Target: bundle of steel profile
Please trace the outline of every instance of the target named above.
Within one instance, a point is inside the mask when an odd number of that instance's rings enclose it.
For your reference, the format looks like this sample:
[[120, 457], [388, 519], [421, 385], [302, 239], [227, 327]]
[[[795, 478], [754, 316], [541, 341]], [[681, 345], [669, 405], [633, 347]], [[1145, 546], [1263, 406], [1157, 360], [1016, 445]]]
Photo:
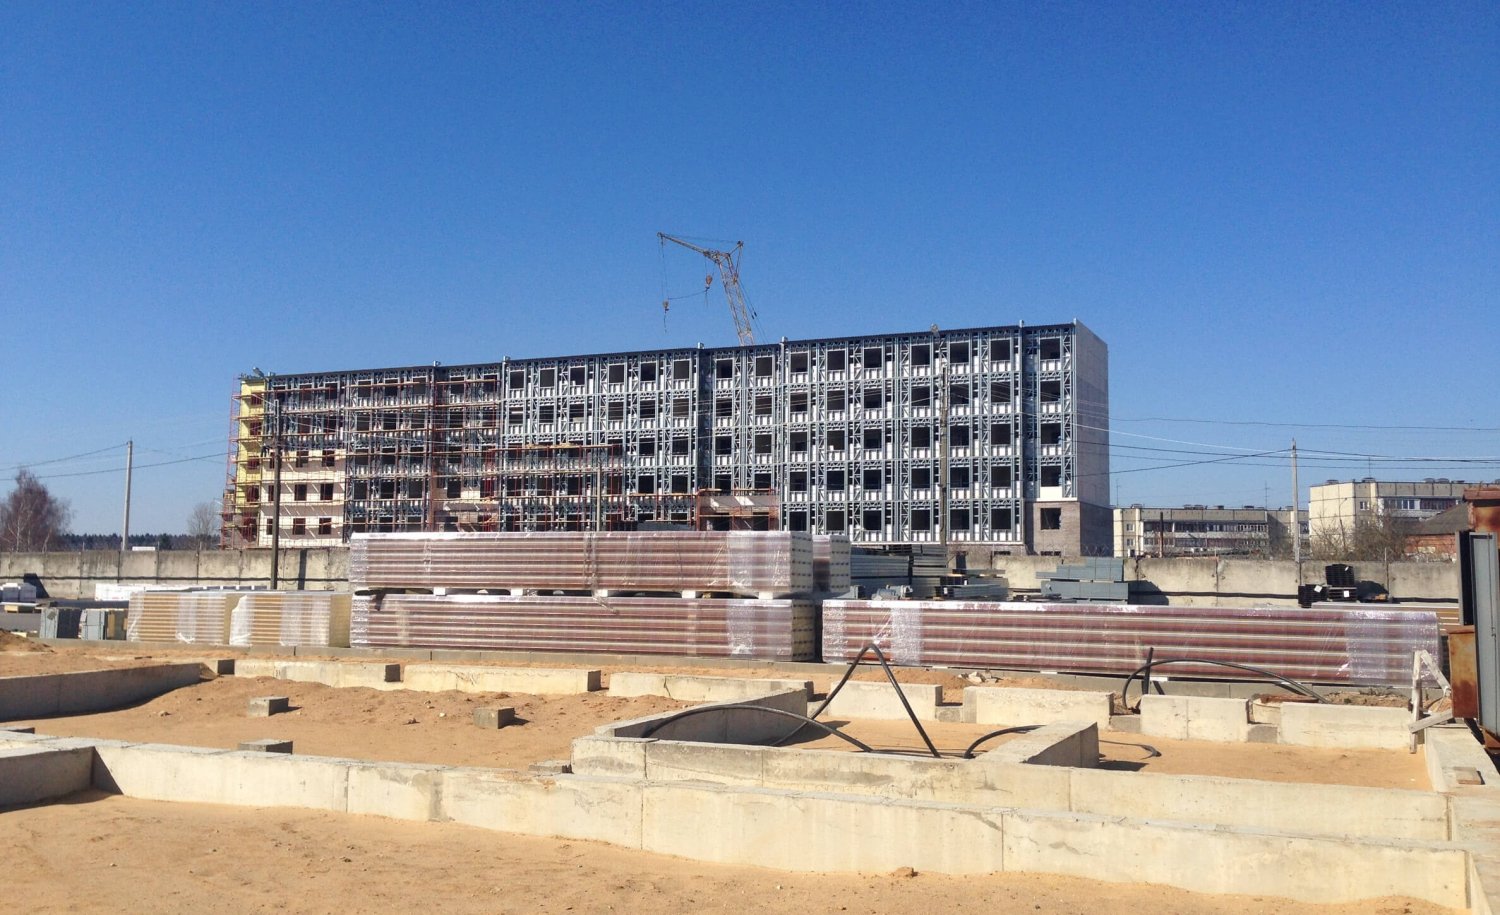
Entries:
[[355, 590], [426, 588], [471, 589], [498, 588], [576, 591], [721, 592], [767, 597], [804, 595], [812, 590], [813, 547], [810, 534], [789, 532], [573, 532], [357, 534], [351, 538], [350, 581]]
[[[1358, 685], [1399, 685], [1410, 681], [1414, 650], [1438, 651], [1439, 627], [1436, 615], [1429, 611], [1374, 609], [1367, 606], [1336, 608], [1246, 608], [1048, 603], [834, 600], [823, 602], [822, 657], [826, 662], [849, 660], [869, 641], [879, 643], [895, 663], [1125, 675], [1141, 666], [1152, 648], [1157, 656], [1203, 658], [1255, 666], [1304, 681]], [[1225, 679], [1245, 676], [1213, 665], [1179, 664], [1172, 667], [1171, 676]]]
[[346, 592], [312, 591], [246, 592], [231, 611], [229, 644], [233, 646], [271, 645], [276, 646], [349, 647], [350, 594]]
[[812, 660], [815, 652], [815, 608], [810, 602], [774, 599], [654, 598], [592, 598], [583, 596], [413, 595], [388, 594], [380, 597], [359, 595], [354, 598], [350, 640], [354, 648], [439, 648], [584, 652], [784, 660]]
[[154, 642], [175, 642], [222, 645], [228, 643], [230, 612], [245, 592], [227, 591], [141, 591], [131, 594], [126, 624], [126, 638], [131, 641]]
[[813, 588], [816, 592], [826, 594], [841, 594], [848, 591], [851, 585], [851, 545], [847, 536], [840, 534], [815, 534], [812, 541], [813, 551]]

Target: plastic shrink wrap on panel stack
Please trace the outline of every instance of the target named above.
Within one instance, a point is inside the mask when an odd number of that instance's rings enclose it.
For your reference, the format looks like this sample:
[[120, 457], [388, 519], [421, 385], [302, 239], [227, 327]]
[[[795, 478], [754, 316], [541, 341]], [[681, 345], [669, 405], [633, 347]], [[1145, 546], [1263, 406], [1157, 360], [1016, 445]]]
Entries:
[[346, 592], [297, 591], [293, 592], [246, 592], [231, 612], [229, 645], [238, 647], [266, 645], [277, 646], [348, 647], [351, 604], [351, 595]]
[[231, 610], [245, 592], [227, 591], [138, 591], [130, 595], [126, 629], [126, 639], [133, 641], [224, 645], [228, 643]]
[[356, 534], [351, 543], [350, 579], [357, 592], [351, 622], [351, 643], [356, 647], [415, 647], [574, 651], [795, 660], [813, 659], [817, 651], [814, 605], [803, 598], [813, 592], [814, 544], [810, 534], [787, 532], [548, 532], [520, 534]]
[[594, 599], [576, 596], [394, 595], [355, 597], [350, 641], [358, 648], [406, 647], [588, 652], [776, 660], [808, 660], [814, 653], [814, 605], [805, 601], [785, 600], [646, 598]]
[[812, 590], [812, 540], [810, 534], [787, 532], [540, 532], [506, 533], [355, 534], [351, 540], [350, 581], [355, 590], [447, 589], [462, 590], [497, 588], [529, 590], [657, 592], [708, 592], [785, 597], [807, 594]]
[[[837, 600], [823, 602], [822, 657], [825, 662], [850, 661], [867, 642], [876, 641], [896, 664], [927, 665], [1126, 675], [1141, 667], [1152, 648], [1155, 658], [1202, 658], [1256, 666], [1287, 677], [1313, 682], [1384, 686], [1410, 684], [1413, 651], [1424, 649], [1437, 656], [1439, 636], [1438, 618], [1430, 611], [1376, 609], [1371, 607], [1249, 608], [1084, 604]], [[1207, 664], [1174, 664], [1161, 673], [1174, 676], [1240, 679], [1246, 673]]]

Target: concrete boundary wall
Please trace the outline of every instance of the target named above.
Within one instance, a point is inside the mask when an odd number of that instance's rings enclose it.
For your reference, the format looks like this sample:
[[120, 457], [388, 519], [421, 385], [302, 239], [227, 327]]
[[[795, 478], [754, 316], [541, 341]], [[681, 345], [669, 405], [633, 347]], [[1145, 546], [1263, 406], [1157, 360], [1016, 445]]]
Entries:
[[204, 673], [204, 667], [197, 662], [165, 664], [66, 673], [0, 677], [0, 721], [88, 713], [124, 707], [199, 682]]
[[253, 806], [271, 805], [463, 823], [512, 833], [593, 840], [693, 859], [800, 871], [877, 872], [904, 866], [937, 873], [976, 874], [1010, 871], [1054, 873], [1117, 881], [1161, 883], [1200, 892], [1275, 895], [1311, 902], [1342, 902], [1399, 894], [1458, 908], [1466, 904], [1468, 861], [1464, 849], [1449, 843], [1313, 837], [1266, 830], [987, 805], [970, 805], [694, 783], [583, 776], [529, 777], [521, 773], [151, 745], [41, 738], [16, 742], [32, 748], [93, 748], [93, 783], [101, 789], [146, 798]]
[[[19, 581], [24, 574], [37, 574], [52, 597], [93, 599], [95, 584], [137, 584], [175, 586], [269, 587], [271, 579], [271, 552], [268, 548], [237, 550], [164, 550], [121, 553], [117, 550], [35, 553], [0, 553], [0, 581]], [[280, 587], [317, 590], [348, 590], [348, 549], [344, 547], [290, 548], [281, 550], [278, 575]]]
[[609, 695], [617, 697], [662, 696], [682, 701], [697, 702], [733, 702], [800, 688], [811, 698], [813, 694], [813, 682], [809, 680], [741, 678], [637, 672], [615, 672], [609, 676]]

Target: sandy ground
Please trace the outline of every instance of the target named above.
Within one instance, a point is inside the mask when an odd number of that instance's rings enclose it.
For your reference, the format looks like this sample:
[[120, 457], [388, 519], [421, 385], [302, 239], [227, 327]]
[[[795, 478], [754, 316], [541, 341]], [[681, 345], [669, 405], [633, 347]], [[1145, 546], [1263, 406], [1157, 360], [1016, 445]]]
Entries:
[[1046, 913], [1050, 915], [1138, 915], [1143, 912], [1191, 915], [1450, 915], [1455, 911], [1407, 899], [1383, 899], [1336, 906], [1314, 906], [1265, 897], [1203, 895], [1160, 886], [1024, 874], [986, 876], [802, 874], [707, 864], [592, 843], [513, 836], [449, 823], [419, 823], [275, 808], [255, 809], [138, 800], [89, 793], [59, 804], [0, 812], [0, 851], [7, 863], [3, 904], [8, 911], [194, 913], [209, 911], [321, 913], [432, 911], [448, 913], [645, 913], [665, 915], [729, 912], [751, 915], [808, 915], [812, 913]]
[[[342, 688], [266, 678], [223, 677], [183, 688], [132, 707], [104, 713], [12, 722], [33, 725], [39, 733], [234, 749], [242, 741], [269, 738], [292, 740], [297, 754], [408, 762], [523, 769], [532, 762], [569, 758], [572, 739], [592, 732], [599, 725], [686, 707], [684, 703], [660, 697], [613, 698], [600, 693], [565, 696], [539, 696]], [[500, 705], [514, 707], [519, 721], [500, 730], [483, 730], [471, 722], [474, 708]], [[266, 718], [248, 718], [246, 711], [249, 698], [270, 695], [288, 696], [294, 711]]]

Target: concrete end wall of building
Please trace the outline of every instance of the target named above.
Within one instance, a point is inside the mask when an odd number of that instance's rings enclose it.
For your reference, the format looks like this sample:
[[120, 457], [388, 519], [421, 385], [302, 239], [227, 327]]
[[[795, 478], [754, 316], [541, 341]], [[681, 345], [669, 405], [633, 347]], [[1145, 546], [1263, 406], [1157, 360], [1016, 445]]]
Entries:
[[32, 804], [63, 797], [91, 787], [94, 754], [91, 748], [57, 748], [42, 746], [0, 746], [0, 808], [15, 805]]

